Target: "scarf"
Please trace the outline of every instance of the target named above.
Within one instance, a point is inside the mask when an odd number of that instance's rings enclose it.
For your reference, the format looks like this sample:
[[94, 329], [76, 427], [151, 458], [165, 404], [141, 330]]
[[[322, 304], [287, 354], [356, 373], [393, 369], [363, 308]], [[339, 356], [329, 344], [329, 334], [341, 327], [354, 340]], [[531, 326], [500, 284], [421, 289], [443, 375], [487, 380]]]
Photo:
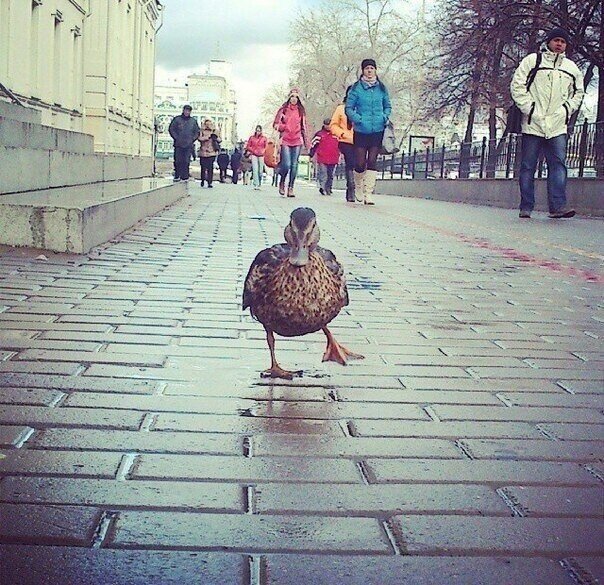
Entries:
[[379, 82], [378, 78], [377, 77], [373, 80], [368, 80], [364, 75], [363, 77], [362, 75], [361, 80], [366, 86], [371, 87], [372, 87], [378, 84]]

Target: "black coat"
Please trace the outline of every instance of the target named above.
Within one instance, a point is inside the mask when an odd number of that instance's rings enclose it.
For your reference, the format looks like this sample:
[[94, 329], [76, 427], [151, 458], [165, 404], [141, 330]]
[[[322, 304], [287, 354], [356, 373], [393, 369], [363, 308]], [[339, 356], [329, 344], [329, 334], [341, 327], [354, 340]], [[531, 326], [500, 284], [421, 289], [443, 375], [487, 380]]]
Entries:
[[241, 164], [242, 155], [240, 151], [235, 151], [231, 156], [230, 162], [231, 164], [231, 168], [234, 169], [239, 168]]
[[173, 138], [175, 147], [186, 148], [193, 146], [199, 135], [200, 129], [196, 119], [192, 117], [185, 118], [182, 114], [173, 118], [169, 127], [169, 135]]
[[220, 153], [217, 157], [217, 163], [219, 168], [222, 169], [227, 169], [227, 168], [229, 164], [229, 155], [226, 153]]

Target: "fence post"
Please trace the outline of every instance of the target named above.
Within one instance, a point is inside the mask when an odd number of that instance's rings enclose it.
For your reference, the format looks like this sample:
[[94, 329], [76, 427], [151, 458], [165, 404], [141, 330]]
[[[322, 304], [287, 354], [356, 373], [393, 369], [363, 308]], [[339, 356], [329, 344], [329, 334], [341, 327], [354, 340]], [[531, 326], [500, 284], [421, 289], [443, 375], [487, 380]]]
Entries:
[[430, 147], [428, 146], [426, 150], [426, 158], [425, 165], [424, 178], [427, 179], [429, 175], [429, 165], [430, 151]]
[[392, 180], [394, 173], [394, 168], [395, 156], [394, 151], [391, 155], [390, 168], [390, 177]]
[[414, 149], [412, 157], [411, 166], [411, 175], [414, 180], [415, 178], [415, 171], [416, 159], [417, 151], [418, 150]]
[[401, 156], [401, 162], [400, 179], [403, 179], [404, 173], [404, 167], [405, 153], [403, 149]]
[[510, 173], [512, 154], [512, 139], [513, 135], [512, 134], [508, 134], [507, 146], [506, 159], [506, 165], [505, 178], [510, 178]]
[[444, 178], [445, 164], [445, 145], [443, 144], [441, 151], [440, 172], [440, 178], [442, 179]]
[[587, 145], [588, 123], [586, 119], [583, 124], [581, 134], [579, 148], [579, 166], [578, 177], [583, 178], [584, 174], [585, 164], [585, 160], [587, 152]]
[[486, 136], [483, 136], [481, 148], [479, 178], [484, 178], [485, 159], [486, 149], [487, 140]]

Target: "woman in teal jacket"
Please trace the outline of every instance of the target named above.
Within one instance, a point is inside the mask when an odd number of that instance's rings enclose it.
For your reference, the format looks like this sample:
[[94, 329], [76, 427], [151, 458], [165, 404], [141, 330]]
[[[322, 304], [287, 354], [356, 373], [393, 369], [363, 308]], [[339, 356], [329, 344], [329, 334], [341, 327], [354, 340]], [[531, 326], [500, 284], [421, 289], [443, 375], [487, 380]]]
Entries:
[[364, 204], [373, 205], [372, 196], [377, 176], [377, 159], [382, 143], [385, 127], [389, 120], [391, 112], [391, 103], [387, 88], [377, 76], [377, 67], [374, 59], [364, 59], [361, 64], [362, 74], [360, 78], [352, 87], [348, 95], [345, 110], [346, 115], [353, 125], [354, 129], [355, 173], [355, 193], [358, 201], [362, 193]]

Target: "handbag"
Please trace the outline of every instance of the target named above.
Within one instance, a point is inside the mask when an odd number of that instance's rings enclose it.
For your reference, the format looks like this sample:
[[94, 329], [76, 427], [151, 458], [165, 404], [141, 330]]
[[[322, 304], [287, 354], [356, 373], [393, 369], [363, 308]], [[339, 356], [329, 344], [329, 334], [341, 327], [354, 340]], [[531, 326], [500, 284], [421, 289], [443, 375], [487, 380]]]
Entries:
[[393, 154], [398, 153], [399, 149], [397, 145], [394, 127], [391, 121], [388, 121], [385, 128], [381, 147], [380, 154]]
[[280, 154], [280, 150], [278, 146], [277, 141], [273, 139], [268, 139], [267, 144], [264, 155], [264, 162], [267, 167], [273, 168], [277, 168], [279, 164]]
[[[522, 113], [514, 101], [506, 113], [506, 121], [505, 134], [522, 134]], [[537, 53], [536, 63], [533, 69], [529, 73], [527, 77], [526, 86], [527, 92], [534, 81], [542, 60], [542, 53]]]

